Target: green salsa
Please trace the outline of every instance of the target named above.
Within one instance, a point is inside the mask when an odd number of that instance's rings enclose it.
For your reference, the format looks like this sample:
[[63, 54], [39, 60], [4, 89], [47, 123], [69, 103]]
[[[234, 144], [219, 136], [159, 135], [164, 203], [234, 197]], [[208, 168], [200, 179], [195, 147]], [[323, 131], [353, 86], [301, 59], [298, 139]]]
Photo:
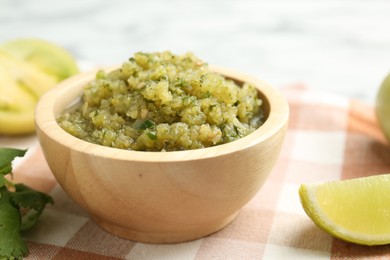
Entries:
[[187, 53], [183, 55], [175, 55], [168, 51], [158, 53], [146, 53], [138, 52], [118, 69], [110, 72], [99, 71], [96, 75], [95, 79], [85, 86], [81, 102], [74, 108], [64, 112], [58, 120], [59, 125], [67, 132], [86, 141], [106, 146], [137, 151], [173, 151], [203, 148], [231, 142], [247, 135], [254, 131], [262, 124], [263, 114], [261, 108], [261, 102], [255, 87], [246, 83], [241, 86], [230, 80], [210, 70], [207, 64], [191, 53]]

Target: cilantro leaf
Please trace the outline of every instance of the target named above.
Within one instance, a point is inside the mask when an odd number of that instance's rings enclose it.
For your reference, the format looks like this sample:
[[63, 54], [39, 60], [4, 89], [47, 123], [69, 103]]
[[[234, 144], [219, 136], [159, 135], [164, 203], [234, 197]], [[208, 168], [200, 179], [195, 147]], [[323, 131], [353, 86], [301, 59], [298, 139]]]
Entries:
[[44, 193], [35, 190], [25, 185], [21, 184], [15, 184], [15, 191], [11, 195], [12, 202], [16, 204], [20, 208], [25, 208], [30, 210], [26, 215], [22, 217], [22, 224], [20, 230], [25, 231], [31, 228], [38, 220], [40, 216], [46, 205], [49, 203], [54, 204], [53, 199], [48, 195]]
[[4, 165], [4, 166], [0, 168], [0, 177], [1, 175], [4, 176], [8, 174], [11, 173], [12, 169], [12, 164], [11, 161], [8, 165]]
[[23, 150], [11, 148], [1, 148], [0, 146], [0, 175], [5, 175], [12, 172], [12, 162], [16, 157], [20, 157], [24, 156], [27, 150]]
[[145, 130], [150, 128], [154, 129], [155, 127], [155, 123], [152, 121], [148, 119], [144, 120], [136, 120], [133, 125], [134, 128], [138, 130]]
[[20, 216], [20, 212], [18, 208], [11, 200], [11, 193], [3, 186], [0, 190], [0, 259], [20, 259], [28, 254], [28, 248], [26, 243], [21, 237], [20, 232], [21, 220]]
[[152, 140], [156, 140], [157, 139], [157, 135], [156, 132], [147, 132], [147, 136]]
[[[29, 229], [35, 225], [46, 205], [53, 202], [52, 198], [48, 195], [30, 188], [22, 184], [15, 184], [5, 179], [6, 174], [12, 174], [12, 161], [17, 157], [24, 156], [27, 150], [23, 150], [10, 148], [0, 148], [0, 259], [21, 259], [29, 253], [27, 245], [21, 236], [21, 232]], [[28, 209], [26, 214], [22, 216], [21, 210]], [[11, 190], [7, 189], [11, 186]]]

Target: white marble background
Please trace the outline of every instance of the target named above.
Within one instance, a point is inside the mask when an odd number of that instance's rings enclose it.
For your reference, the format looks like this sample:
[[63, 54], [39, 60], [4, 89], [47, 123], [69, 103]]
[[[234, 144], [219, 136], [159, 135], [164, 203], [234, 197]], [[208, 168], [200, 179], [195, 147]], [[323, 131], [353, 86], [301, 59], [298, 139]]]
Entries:
[[168, 0], [164, 1], [150, 0], [137, 1], [131, 0], [0, 0], [0, 43], [18, 37], [37, 37], [49, 40], [63, 46], [73, 53], [78, 60], [93, 64], [110, 65], [120, 63], [138, 51], [157, 51], [169, 49], [176, 53], [191, 51], [211, 64], [228, 67], [258, 76], [278, 87], [297, 82], [302, 82], [313, 88], [373, 103], [380, 83], [390, 70], [390, 1], [382, 0], [275, 0], [204, 0], [192, 1]]

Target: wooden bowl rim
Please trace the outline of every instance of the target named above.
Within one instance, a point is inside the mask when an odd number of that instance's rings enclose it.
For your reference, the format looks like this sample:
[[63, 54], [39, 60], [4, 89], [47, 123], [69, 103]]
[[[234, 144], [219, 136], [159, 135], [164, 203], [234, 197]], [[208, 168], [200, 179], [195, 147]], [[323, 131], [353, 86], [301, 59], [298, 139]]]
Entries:
[[[65, 80], [43, 95], [40, 99], [36, 107], [35, 114], [35, 121], [37, 130], [38, 138], [50, 138], [72, 150], [98, 157], [111, 158], [119, 160], [127, 160], [145, 162], [170, 162], [191, 161], [221, 156], [227, 154], [234, 153], [248, 148], [265, 141], [278, 133], [287, 126], [289, 114], [289, 109], [287, 101], [281, 93], [267, 83], [252, 76], [228, 69], [214, 66], [209, 66], [212, 70], [226, 77], [253, 84], [268, 100], [270, 108], [270, 112], [264, 124], [251, 134], [232, 142], [211, 147], [192, 150], [161, 152], [139, 151], [135, 151], [109, 147], [91, 143], [80, 139], [68, 133], [59, 126], [56, 120], [57, 114], [61, 112], [75, 100], [64, 100], [63, 96], [72, 91], [79, 89], [79, 98], [85, 84], [93, 79], [100, 68], [81, 73]], [[105, 68], [106, 71], [118, 68], [120, 66], [113, 66], [115, 67]], [[40, 135], [41, 131], [45, 135]], [[58, 105], [59, 102], [64, 105]]]

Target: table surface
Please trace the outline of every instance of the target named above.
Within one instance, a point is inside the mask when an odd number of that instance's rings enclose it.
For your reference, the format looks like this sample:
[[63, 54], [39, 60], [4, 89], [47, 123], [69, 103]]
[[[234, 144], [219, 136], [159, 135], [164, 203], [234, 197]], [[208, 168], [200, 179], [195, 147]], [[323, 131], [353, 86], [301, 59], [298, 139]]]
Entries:
[[373, 103], [379, 86], [385, 76], [390, 70], [390, 35], [389, 31], [390, 19], [390, 1], [349, 0], [341, 1], [310, 0], [291, 1], [285, 0], [271, 1], [243, 0], [239, 1], [227, 0], [217, 0], [181, 1], [177, 0], [161, 1], [86, 0], [82, 1], [72, 0], [62, 1], [40, 0], [33, 1], [21, 0], [0, 0], [0, 43], [18, 37], [38, 37], [52, 41], [65, 47], [79, 60], [102, 65], [119, 64], [138, 51], [152, 51], [171, 50], [176, 53], [191, 51], [212, 64], [236, 69], [260, 77], [278, 87], [295, 82], [302, 82], [314, 88]]

